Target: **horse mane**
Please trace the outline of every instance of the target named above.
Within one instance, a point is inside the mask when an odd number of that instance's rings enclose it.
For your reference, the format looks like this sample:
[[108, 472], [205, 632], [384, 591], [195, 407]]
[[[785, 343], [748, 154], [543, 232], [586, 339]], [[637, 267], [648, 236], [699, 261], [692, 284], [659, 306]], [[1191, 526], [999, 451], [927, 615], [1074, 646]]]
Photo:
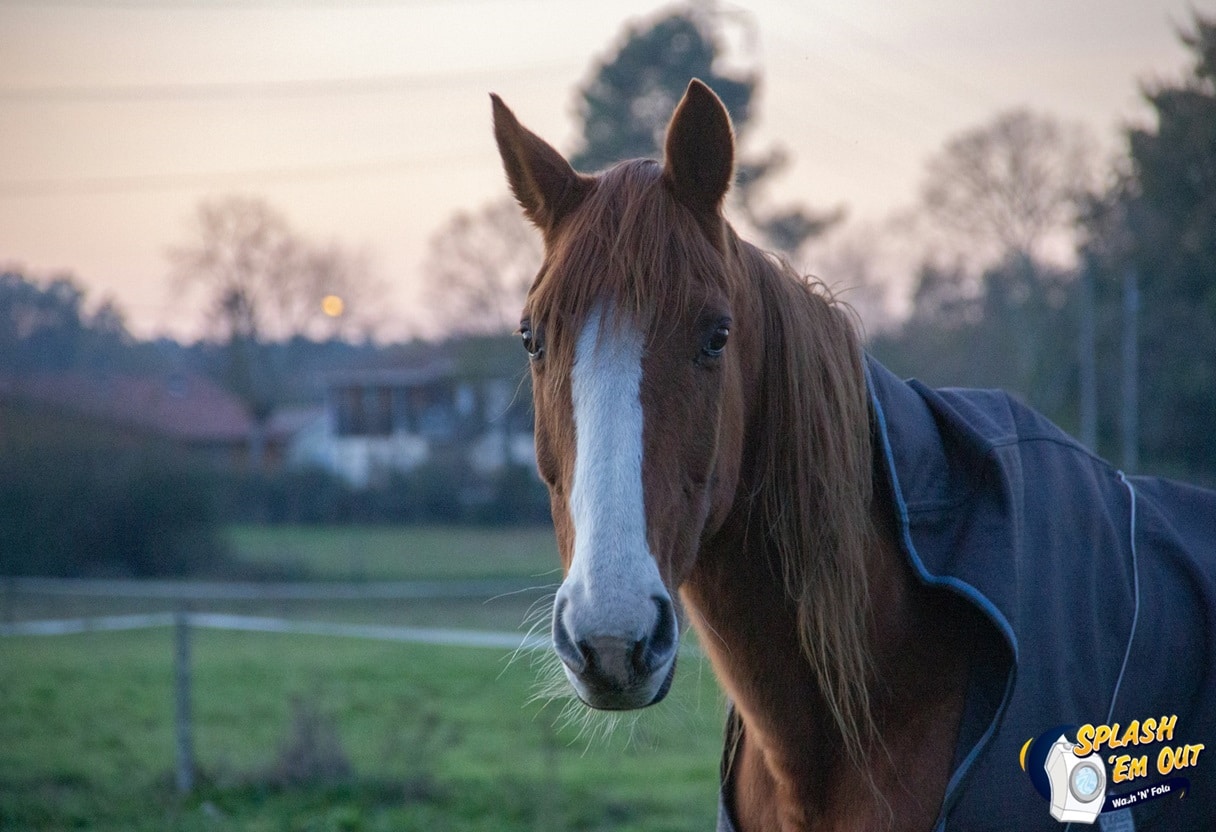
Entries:
[[741, 268], [762, 294], [765, 334], [765, 370], [757, 409], [767, 417], [760, 422], [752, 499], [759, 511], [767, 544], [775, 550], [787, 593], [796, 605], [801, 649], [811, 665], [848, 757], [860, 768], [867, 745], [877, 737], [870, 699], [871, 657], [867, 561], [876, 536], [869, 510], [872, 493], [872, 456], [869, 408], [860, 338], [848, 308], [820, 281], [803, 278], [787, 263], [737, 238], [735, 248]]
[[[787, 593], [796, 605], [801, 649], [812, 667], [848, 757], [860, 767], [866, 744], [876, 736], [870, 705], [871, 652], [868, 635], [867, 552], [872, 543], [870, 426], [860, 340], [844, 308], [822, 283], [803, 279], [786, 263], [742, 240], [728, 226], [718, 247], [694, 214], [664, 192], [660, 164], [636, 159], [616, 165], [600, 177], [557, 235], [528, 296], [534, 326], [576, 327], [600, 302], [645, 324], [659, 309], [685, 307], [694, 278], [730, 290], [759, 292], [764, 312], [764, 370], [757, 411], [766, 415], [759, 427], [751, 500], [754, 524], [758, 510], [766, 545], [776, 551]], [[555, 371], [567, 373], [573, 360], [572, 348], [548, 353]]]

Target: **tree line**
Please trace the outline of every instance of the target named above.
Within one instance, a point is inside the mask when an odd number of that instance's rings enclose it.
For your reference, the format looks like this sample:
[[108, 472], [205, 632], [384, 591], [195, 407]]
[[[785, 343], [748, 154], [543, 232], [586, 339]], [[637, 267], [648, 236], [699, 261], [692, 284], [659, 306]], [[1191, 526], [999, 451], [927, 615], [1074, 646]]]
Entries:
[[[881, 223], [851, 223], [843, 208], [771, 203], [765, 195], [790, 158], [779, 145], [742, 154], [728, 213], [744, 235], [802, 265], [860, 311], [872, 353], [897, 372], [937, 384], [1008, 388], [1114, 461], [1132, 468], [1216, 484], [1216, 217], [1216, 21], [1197, 12], [1179, 35], [1193, 58], [1181, 78], [1144, 85], [1153, 122], [1125, 129], [1119, 158], [1103, 167], [1085, 130], [1064, 120], [1025, 109], [1007, 111], [948, 140], [927, 162], [917, 203]], [[324, 372], [370, 363], [408, 362], [436, 348], [433, 343], [376, 344], [381, 291], [365, 254], [307, 238], [265, 200], [228, 196], [200, 204], [194, 222], [167, 255], [171, 284], [207, 309], [207, 334], [196, 344], [134, 339], [114, 303], [91, 304], [73, 278], [0, 270], [0, 378], [40, 371], [153, 372], [184, 369], [210, 376], [242, 399], [259, 426], [282, 404], [317, 399]], [[544, 518], [545, 496], [529, 472], [509, 471], [480, 504], [465, 500], [471, 476], [453, 463], [428, 467], [359, 493], [322, 472], [217, 471], [160, 444], [133, 448], [120, 437], [67, 418], [59, 423], [7, 403], [0, 412], [0, 572], [14, 570], [13, 552], [55, 552], [53, 571], [79, 570], [75, 557], [114, 541], [128, 554], [112, 568], [132, 572], [196, 570], [222, 556], [216, 524], [236, 520], [504, 522]], [[588, 172], [632, 156], [657, 156], [663, 127], [690, 76], [703, 78], [723, 97], [741, 138], [751, 134], [762, 70], [754, 54], [727, 49], [729, 20], [709, 6], [693, 4], [632, 24], [595, 64], [577, 95], [580, 140], [572, 159]], [[425, 267], [431, 306], [471, 362], [498, 366], [513, 353], [504, 345], [540, 260], [539, 239], [507, 198], [453, 216], [435, 232]], [[118, 532], [140, 526], [145, 540], [180, 553], [171, 564], [146, 560], [153, 547]], [[900, 285], [891, 264], [903, 264], [909, 277]], [[59, 506], [51, 523], [38, 506]]]
[[[1195, 13], [1189, 28], [1179, 34], [1194, 59], [1182, 79], [1147, 84], [1142, 92], [1154, 115], [1153, 124], [1126, 128], [1122, 154], [1096, 183], [1084, 175], [1085, 143], [1059, 136], [1012, 144], [1001, 152], [976, 147], [1010, 134], [1001, 120], [948, 146], [941, 158], [958, 164], [958, 180], [986, 169], [978, 158], [1005, 172], [1031, 170], [1016, 177], [988, 177], [988, 187], [967, 196], [965, 189], [986, 180], [952, 181], [946, 165], [931, 166], [925, 207], [943, 223], [967, 223], [961, 239], [997, 243], [990, 259], [977, 265], [964, 259], [925, 261], [919, 270], [910, 316], [873, 340], [872, 349], [901, 372], [918, 375], [932, 383], [1004, 387], [1015, 391], [1110, 459], [1132, 469], [1216, 484], [1216, 275], [1216, 19]], [[1047, 246], [1053, 235], [1064, 240], [1071, 263], [1052, 262]], [[1030, 151], [1036, 146], [1056, 153], [1056, 165], [1032, 163]], [[1056, 199], [1035, 200], [1025, 193], [1037, 179]], [[1020, 218], [1010, 212], [1028, 205], [1041, 207]]]
[[[305, 576], [276, 574], [233, 560], [222, 531], [232, 523], [407, 523], [504, 525], [547, 522], [548, 499], [532, 471], [513, 465], [489, 477], [474, 472], [462, 458], [443, 459], [378, 479], [366, 488], [356, 488], [335, 474], [319, 467], [296, 468], [217, 459], [212, 453], [142, 427], [28, 395], [20, 383], [41, 376], [84, 377], [100, 381], [125, 377], [156, 379], [207, 377], [223, 385], [232, 381], [230, 341], [203, 340], [188, 345], [169, 339], [149, 341], [134, 339], [112, 303], [93, 307], [77, 282], [66, 274], [42, 278], [11, 269], [0, 270], [0, 574], [152, 576], [196, 574], [244, 578]], [[299, 333], [285, 340], [252, 342], [260, 376], [276, 381], [270, 391], [258, 391], [270, 407], [322, 401], [326, 375], [370, 364], [411, 364], [436, 351], [436, 343], [418, 342], [385, 345], [330, 336], [320, 340]], [[444, 348], [470, 374], [500, 371], [504, 355], [515, 355], [514, 339], [465, 338]]]
[[[948, 140], [927, 162], [917, 203], [878, 223], [849, 223], [844, 209], [765, 205], [763, 183], [779, 176], [788, 155], [779, 147], [741, 159], [727, 214], [745, 236], [800, 264], [858, 310], [869, 336], [869, 349], [896, 371], [938, 385], [1002, 387], [1013, 391], [1112, 460], [1128, 468], [1216, 484], [1216, 282], [1216, 19], [1196, 11], [1179, 34], [1193, 61], [1178, 80], [1146, 82], [1141, 92], [1153, 115], [1152, 124], [1125, 128], [1121, 152], [1104, 167], [1095, 139], [1079, 124], [1023, 108], [1009, 110]], [[711, 7], [693, 5], [630, 26], [594, 68], [576, 96], [581, 142], [571, 157], [577, 168], [590, 172], [627, 157], [659, 157], [662, 131], [689, 78], [701, 77], [723, 98], [741, 138], [750, 136], [761, 70], [725, 70], [749, 63], [749, 55], [728, 54], [722, 29], [730, 21]], [[510, 328], [540, 261], [538, 241], [507, 199], [454, 217], [433, 238], [428, 265], [435, 307], [453, 327], [467, 331], [500, 331]]]

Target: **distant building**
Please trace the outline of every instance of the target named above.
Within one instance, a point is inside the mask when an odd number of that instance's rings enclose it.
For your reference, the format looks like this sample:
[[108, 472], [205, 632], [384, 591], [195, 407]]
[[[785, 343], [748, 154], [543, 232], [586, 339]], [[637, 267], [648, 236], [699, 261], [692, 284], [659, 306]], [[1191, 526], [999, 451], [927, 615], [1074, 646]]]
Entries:
[[257, 464], [266, 471], [315, 467], [330, 471], [357, 488], [380, 483], [396, 472], [408, 472], [428, 463], [460, 467], [479, 477], [493, 476], [509, 465], [535, 466], [530, 398], [516, 380], [498, 377], [469, 377], [442, 363], [413, 368], [341, 372], [326, 379], [324, 403], [278, 408], [258, 431], [247, 407], [238, 397], [202, 376], [179, 373], [156, 375], [92, 375], [65, 373], [0, 378], [0, 402], [22, 403], [80, 417], [131, 441], [166, 440], [222, 465], [252, 465], [251, 447], [260, 447]]
[[530, 402], [517, 396], [518, 382], [499, 377], [470, 377], [457, 372], [451, 365], [439, 363], [415, 368], [367, 370], [337, 374], [328, 379], [325, 406], [310, 422], [302, 413], [296, 431], [283, 450], [285, 465], [318, 465], [363, 488], [397, 472], [407, 472], [429, 462], [467, 465], [475, 474], [492, 475], [510, 464], [532, 466], [535, 460]]
[[267, 469], [296, 468], [319, 465], [310, 449], [317, 447], [324, 442], [327, 431], [327, 411], [323, 404], [304, 405], [280, 407], [272, 412], [263, 428], [263, 464]]
[[0, 402], [21, 403], [81, 417], [134, 440], [154, 439], [165, 440], [200, 453], [217, 462], [227, 464], [242, 462], [246, 459], [250, 434], [253, 424], [250, 414], [240, 399], [202, 376], [179, 373], [152, 375], [111, 374], [92, 375], [71, 372], [36, 374], [0, 378]]

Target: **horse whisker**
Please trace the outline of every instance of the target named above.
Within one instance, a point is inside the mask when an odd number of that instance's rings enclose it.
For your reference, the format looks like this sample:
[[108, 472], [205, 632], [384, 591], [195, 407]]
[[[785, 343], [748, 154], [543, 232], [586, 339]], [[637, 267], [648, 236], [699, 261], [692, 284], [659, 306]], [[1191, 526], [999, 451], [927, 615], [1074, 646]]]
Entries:
[[505, 598], [532, 592], [539, 591], [555, 590], [559, 584], [548, 584], [542, 585], [527, 587], [498, 594], [483, 601], [483, 605]]

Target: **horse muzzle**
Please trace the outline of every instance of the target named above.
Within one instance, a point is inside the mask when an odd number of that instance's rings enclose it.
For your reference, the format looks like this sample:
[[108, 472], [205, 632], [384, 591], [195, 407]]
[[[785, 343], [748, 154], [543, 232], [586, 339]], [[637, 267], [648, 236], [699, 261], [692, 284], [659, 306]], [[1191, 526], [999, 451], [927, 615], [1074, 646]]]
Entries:
[[602, 710], [632, 710], [655, 704], [667, 695], [674, 675], [679, 639], [678, 623], [673, 602], [665, 591], [646, 598], [640, 603], [617, 598], [617, 604], [597, 604], [576, 585], [567, 583], [558, 590], [554, 611], [553, 643], [566, 675], [579, 698], [590, 707]]

